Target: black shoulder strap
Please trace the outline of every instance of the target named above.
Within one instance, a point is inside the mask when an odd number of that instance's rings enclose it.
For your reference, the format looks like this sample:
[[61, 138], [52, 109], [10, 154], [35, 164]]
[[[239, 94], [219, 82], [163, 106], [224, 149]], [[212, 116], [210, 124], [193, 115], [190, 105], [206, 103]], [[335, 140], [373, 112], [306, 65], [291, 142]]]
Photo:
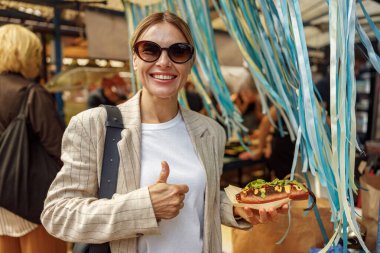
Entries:
[[21, 107], [19, 111], [18, 115], [24, 115], [26, 116], [28, 112], [28, 108], [27, 106], [29, 98], [29, 95], [32, 89], [35, 84], [33, 83], [29, 83], [27, 87], [26, 88], [26, 89], [23, 100]]
[[[106, 134], [104, 146], [104, 150], [102, 166], [101, 178], [99, 192], [99, 198], [111, 198], [116, 191], [118, 172], [119, 163], [120, 159], [117, 146], [117, 142], [121, 139], [121, 132], [123, 128], [123, 122], [121, 112], [117, 106], [101, 105], [106, 109], [107, 113], [106, 128]], [[105, 253], [110, 252], [109, 247], [109, 243], [105, 243], [101, 244], [92, 244], [89, 249], [89, 253]]]
[[121, 132], [123, 128], [123, 124], [121, 112], [117, 106], [101, 105], [106, 109], [107, 113], [106, 128], [106, 134], [104, 146], [104, 152], [103, 157], [101, 177], [99, 193], [99, 198], [111, 198], [116, 191], [117, 180], [119, 163], [120, 160], [117, 146], [117, 142], [121, 140]]

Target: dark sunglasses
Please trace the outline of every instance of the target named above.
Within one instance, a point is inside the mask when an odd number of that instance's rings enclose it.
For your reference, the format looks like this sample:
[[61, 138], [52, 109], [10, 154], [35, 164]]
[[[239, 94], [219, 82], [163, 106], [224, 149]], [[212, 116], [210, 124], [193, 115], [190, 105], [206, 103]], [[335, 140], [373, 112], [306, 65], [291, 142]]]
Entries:
[[146, 62], [154, 62], [159, 59], [161, 55], [163, 50], [166, 50], [169, 58], [175, 63], [180, 64], [184, 63], [190, 60], [194, 53], [194, 48], [190, 44], [186, 43], [177, 43], [173, 44], [167, 48], [160, 47], [157, 43], [150, 41], [138, 41], [133, 47], [134, 51], [140, 59]]

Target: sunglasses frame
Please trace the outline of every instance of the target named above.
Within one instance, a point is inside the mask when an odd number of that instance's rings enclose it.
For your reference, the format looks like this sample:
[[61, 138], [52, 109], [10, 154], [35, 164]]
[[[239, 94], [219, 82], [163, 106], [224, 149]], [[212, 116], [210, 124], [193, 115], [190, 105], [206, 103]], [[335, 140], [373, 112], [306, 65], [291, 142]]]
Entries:
[[[194, 52], [194, 47], [188, 43], [175, 43], [165, 48], [162, 47], [158, 44], [152, 41], [144, 40], [134, 43], [133, 50], [140, 59], [145, 62], [151, 63], [156, 61], [161, 57], [162, 53], [162, 51], [166, 50], [168, 56], [171, 61], [178, 64], [183, 64], [187, 62], [191, 59], [193, 58]], [[160, 50], [160, 52], [158, 58], [154, 60], [150, 61], [148, 61], [142, 58], [139, 53], [138, 49], [138, 45], [144, 43], [150, 43], [157, 46]], [[180, 62], [174, 60], [169, 52], [170, 52], [170, 48], [179, 44], [186, 45], [190, 47], [191, 51], [190, 57], [186, 61]]]

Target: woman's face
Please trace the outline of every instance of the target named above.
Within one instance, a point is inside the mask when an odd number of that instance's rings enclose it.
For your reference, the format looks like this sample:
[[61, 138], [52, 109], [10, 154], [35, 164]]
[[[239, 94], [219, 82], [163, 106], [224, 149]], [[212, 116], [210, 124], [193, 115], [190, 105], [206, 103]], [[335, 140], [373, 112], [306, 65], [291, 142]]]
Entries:
[[[166, 50], [162, 50], [161, 56], [155, 62], [146, 62], [141, 60], [135, 53], [133, 57], [134, 68], [143, 86], [144, 92], [146, 92], [152, 97], [163, 99], [173, 99], [177, 100], [178, 93], [185, 83], [192, 66], [192, 59], [182, 64], [175, 63], [169, 58]], [[157, 43], [162, 48], [167, 48], [176, 43], [188, 43], [185, 37], [178, 28], [171, 24], [166, 22], [155, 24], [147, 28], [136, 41], [151, 41]]]

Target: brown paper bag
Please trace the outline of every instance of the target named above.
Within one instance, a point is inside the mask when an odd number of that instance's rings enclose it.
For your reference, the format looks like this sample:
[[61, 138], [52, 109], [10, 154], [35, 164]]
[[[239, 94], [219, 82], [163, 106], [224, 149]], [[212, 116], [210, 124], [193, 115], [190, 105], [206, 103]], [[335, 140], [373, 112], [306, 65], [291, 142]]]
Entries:
[[[322, 247], [324, 243], [322, 235], [313, 210], [307, 216], [303, 216], [303, 209], [307, 207], [307, 201], [293, 201], [291, 209], [291, 225], [289, 233], [286, 239], [280, 245], [276, 245], [276, 243], [284, 234], [288, 225], [288, 215], [280, 215], [278, 221], [266, 224], [256, 225], [251, 231], [247, 231], [235, 229], [232, 230], [233, 253], [290, 253], [304, 253], [309, 252], [309, 249], [315, 247]], [[328, 236], [331, 237], [333, 233], [333, 223], [330, 222], [331, 214], [329, 202], [325, 199], [317, 199], [317, 204], [321, 218], [325, 227]]]
[[360, 179], [360, 184], [362, 189], [360, 191], [362, 199], [362, 219], [361, 223], [366, 229], [366, 235], [365, 242], [367, 247], [371, 250], [375, 250], [377, 237], [377, 226], [379, 221], [378, 218], [379, 209], [380, 201], [380, 178], [379, 176], [364, 174]]

